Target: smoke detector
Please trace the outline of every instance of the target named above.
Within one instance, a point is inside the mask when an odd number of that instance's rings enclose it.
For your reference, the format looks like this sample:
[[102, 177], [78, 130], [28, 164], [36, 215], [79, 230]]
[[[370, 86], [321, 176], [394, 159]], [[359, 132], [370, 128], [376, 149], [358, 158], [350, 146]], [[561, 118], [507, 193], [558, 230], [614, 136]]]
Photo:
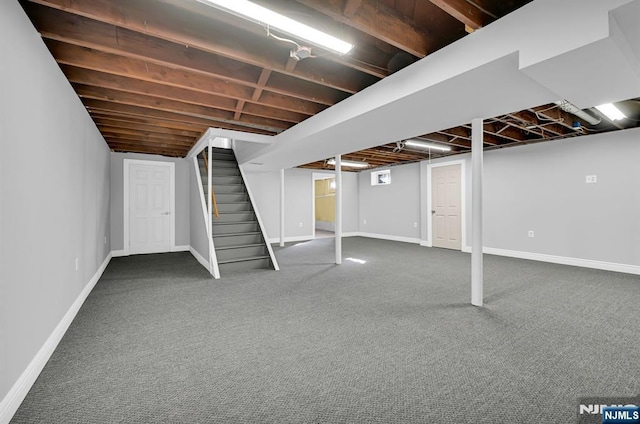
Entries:
[[312, 57], [311, 48], [306, 46], [297, 46], [292, 49], [290, 53], [290, 57], [293, 58], [298, 61], [311, 57]]

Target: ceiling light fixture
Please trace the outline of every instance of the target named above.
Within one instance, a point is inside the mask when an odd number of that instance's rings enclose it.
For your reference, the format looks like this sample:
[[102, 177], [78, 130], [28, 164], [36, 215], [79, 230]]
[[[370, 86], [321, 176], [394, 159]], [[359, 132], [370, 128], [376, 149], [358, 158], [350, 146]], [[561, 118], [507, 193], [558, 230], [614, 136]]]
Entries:
[[608, 118], [613, 121], [627, 118], [616, 106], [611, 103], [607, 103], [609, 104], [604, 104], [596, 107], [596, 109], [602, 113]]
[[[345, 160], [341, 160], [341, 165], [345, 167], [362, 168], [368, 167], [370, 165], [366, 162], [351, 161]], [[328, 166], [329, 165], [335, 166], [335, 159], [329, 159], [327, 162]]]
[[426, 149], [430, 149], [442, 151], [449, 151], [452, 149], [449, 147], [425, 142], [417, 140], [407, 140], [403, 143], [407, 146], [422, 148]]
[[348, 53], [353, 47], [353, 45], [342, 40], [311, 27], [287, 17], [261, 6], [246, 0], [196, 0], [199, 2], [234, 14], [246, 19], [275, 28], [287, 34], [304, 40], [313, 44], [342, 55]]

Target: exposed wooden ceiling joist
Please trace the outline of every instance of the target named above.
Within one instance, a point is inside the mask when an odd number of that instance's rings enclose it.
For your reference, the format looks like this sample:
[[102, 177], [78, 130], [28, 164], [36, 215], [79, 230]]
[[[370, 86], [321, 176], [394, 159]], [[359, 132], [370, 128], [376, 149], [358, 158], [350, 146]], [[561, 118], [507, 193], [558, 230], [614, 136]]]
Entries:
[[[188, 71], [175, 69], [167, 66], [156, 65], [143, 61], [119, 56], [52, 40], [48, 40], [46, 44], [61, 65], [68, 65], [80, 69], [97, 71], [108, 74], [126, 77], [141, 81], [157, 83], [171, 87], [183, 88], [203, 93], [212, 94], [237, 100], [253, 101], [254, 91], [259, 84], [236, 84], [228, 80]], [[342, 97], [324, 98], [317, 104], [311, 98], [301, 93], [302, 98], [279, 94], [268, 91], [263, 91], [255, 102], [276, 108], [309, 115], [318, 113], [330, 105], [342, 99]]]
[[486, 25], [495, 20], [495, 16], [493, 16], [481, 8], [477, 4], [464, 0], [429, 0], [434, 4], [455, 18], [466, 26], [474, 30], [476, 30]]
[[[420, 28], [408, 19], [402, 16], [394, 9], [376, 0], [362, 0], [359, 5], [347, 5], [344, 0], [297, 0], [298, 2], [323, 13], [337, 21], [346, 24], [420, 58], [425, 56], [440, 47], [440, 43], [424, 29]], [[345, 9], [350, 15], [345, 15]]]
[[187, 103], [179, 101], [169, 100], [143, 95], [133, 94], [127, 92], [78, 84], [73, 84], [76, 91], [81, 98], [106, 101], [132, 106], [137, 106], [160, 111], [176, 113], [192, 117], [196, 117], [209, 120], [214, 122], [218, 122], [260, 129], [275, 132], [280, 132], [292, 126], [290, 123], [273, 119], [257, 117], [242, 117], [238, 120], [234, 120], [232, 112]]
[[[229, 111], [235, 110], [236, 100], [207, 93], [197, 92], [191, 90], [154, 83], [93, 71], [89, 71], [63, 65], [62, 69], [70, 82], [84, 86], [90, 86], [99, 89], [116, 90], [132, 94], [139, 94], [168, 100], [172, 100]], [[251, 102], [245, 109], [245, 113], [249, 115], [295, 123], [305, 120], [309, 115], [263, 106]]]
[[264, 134], [273, 135], [273, 132], [258, 128], [249, 127], [245, 127], [218, 120], [194, 116], [187, 114], [180, 114], [147, 107], [129, 105], [122, 103], [91, 99], [83, 99], [83, 102], [90, 112], [112, 113], [114, 112], [134, 117], [159, 119], [161, 120], [174, 121], [178, 123], [186, 123], [197, 124], [209, 127], [213, 127]]
[[[327, 53], [313, 45], [314, 59], [296, 60], [289, 55], [296, 43], [274, 39], [261, 26], [195, 1], [181, 0], [19, 0], [112, 149], [181, 156], [210, 126], [273, 135], [305, 120], [420, 58], [464, 36], [463, 24], [476, 30], [531, 0], [255, 0], [260, 4], [353, 42], [355, 46], [350, 54], [342, 56]], [[492, 149], [615, 129], [611, 123], [589, 124], [551, 104], [484, 120], [485, 148]], [[452, 147], [451, 152], [430, 153], [389, 144], [343, 155], [345, 159], [367, 161], [373, 166], [389, 165], [468, 152], [471, 146], [470, 126], [462, 125], [415, 137]], [[308, 165], [325, 167], [324, 161]]]
[[[177, 56], [177, 49], [169, 43], [173, 43], [197, 51], [192, 53], [194, 62], [203, 62], [205, 52], [215, 54], [238, 62], [264, 68], [352, 94], [375, 82], [377, 78], [370, 78], [355, 70], [345, 69], [338, 73], [328, 71], [324, 69], [331, 64], [324, 62], [316, 62], [311, 66], [299, 66], [289, 71], [285, 67], [288, 57], [288, 50], [281, 48], [270, 39], [254, 37], [250, 40], [246, 40], [242, 33], [229, 26], [219, 25], [210, 25], [209, 19], [194, 15], [181, 13], [179, 9], [155, 0], [110, 0], [108, 4], [100, 0], [84, 0], [80, 2], [70, 2], [66, 0], [32, 0], [39, 4], [73, 13], [80, 21], [79, 26], [83, 27], [83, 32], [91, 32], [100, 36], [112, 32], [112, 39], [117, 42], [132, 44], [130, 52], [141, 53], [132, 46], [145, 45], [143, 38], [154, 37], [168, 42], [158, 44], [164, 49], [171, 48]], [[87, 43], [95, 43], [94, 37], [81, 38]], [[166, 20], [165, 16], [172, 16], [172, 20]]]

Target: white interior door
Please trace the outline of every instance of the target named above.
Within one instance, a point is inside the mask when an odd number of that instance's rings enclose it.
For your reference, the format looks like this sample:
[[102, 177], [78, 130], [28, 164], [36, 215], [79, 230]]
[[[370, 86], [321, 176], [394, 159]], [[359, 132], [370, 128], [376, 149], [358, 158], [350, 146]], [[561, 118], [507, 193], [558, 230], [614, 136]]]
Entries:
[[166, 163], [153, 164], [149, 163], [129, 163], [129, 254], [169, 252], [172, 247], [172, 226], [171, 181], [172, 175], [170, 166]]
[[432, 168], [432, 226], [433, 232], [432, 245], [436, 247], [460, 250], [462, 245], [461, 238], [461, 169], [460, 165], [445, 166]]

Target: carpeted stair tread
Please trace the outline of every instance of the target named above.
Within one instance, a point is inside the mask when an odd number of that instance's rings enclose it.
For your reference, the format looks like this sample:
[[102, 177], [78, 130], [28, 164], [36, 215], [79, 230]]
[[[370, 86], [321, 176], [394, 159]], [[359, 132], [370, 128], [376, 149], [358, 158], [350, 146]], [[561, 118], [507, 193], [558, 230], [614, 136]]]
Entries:
[[212, 237], [215, 239], [221, 237], [233, 237], [249, 235], [260, 235], [261, 233], [262, 232], [255, 231], [253, 232], [234, 233], [226, 234], [217, 234]]
[[246, 262], [250, 261], [259, 260], [269, 259], [271, 258], [267, 255], [263, 255], [259, 256], [255, 256], [244, 258], [237, 258], [225, 260], [220, 260], [219, 259], [218, 264], [224, 264], [242, 262]]
[[234, 245], [230, 246], [220, 247], [216, 247], [215, 250], [227, 250], [244, 248], [253, 247], [265, 247], [264, 243], [254, 243], [252, 244]]

